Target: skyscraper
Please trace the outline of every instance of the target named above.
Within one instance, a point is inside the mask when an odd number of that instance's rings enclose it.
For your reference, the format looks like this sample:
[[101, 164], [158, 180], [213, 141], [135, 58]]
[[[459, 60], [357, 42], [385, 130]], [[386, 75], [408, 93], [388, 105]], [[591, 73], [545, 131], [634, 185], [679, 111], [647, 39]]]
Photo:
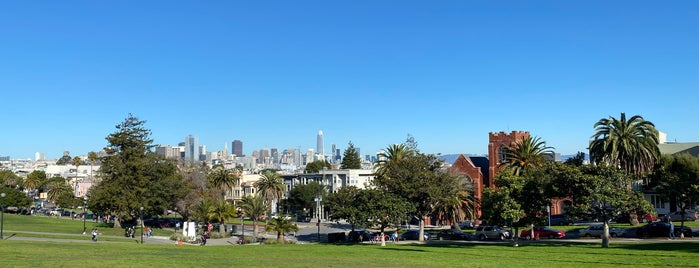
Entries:
[[232, 154], [236, 155], [236, 156], [240, 157], [244, 156], [243, 153], [243, 145], [242, 141], [238, 140], [234, 140], [232, 143]]
[[199, 157], [200, 149], [198, 145], [198, 141], [197, 137], [192, 135], [188, 135], [185, 140], [185, 150], [184, 155], [186, 163], [187, 162], [193, 163], [197, 161], [199, 161]]
[[316, 151], [317, 149], [317, 154], [319, 154], [321, 159], [325, 158], [324, 157], [324, 149], [323, 134], [322, 130], [319, 130], [317, 136], [317, 146]]

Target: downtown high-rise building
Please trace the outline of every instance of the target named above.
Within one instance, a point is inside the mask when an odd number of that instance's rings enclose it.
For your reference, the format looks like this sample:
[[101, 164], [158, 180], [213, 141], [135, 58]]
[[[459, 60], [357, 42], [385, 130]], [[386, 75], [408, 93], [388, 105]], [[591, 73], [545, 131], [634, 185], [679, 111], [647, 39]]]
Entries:
[[244, 156], [243, 153], [243, 145], [242, 141], [238, 140], [234, 140], [232, 143], [232, 148], [231, 146], [232, 153], [238, 157], [240, 157]]
[[200, 149], [198, 143], [198, 139], [197, 137], [192, 135], [188, 135], [185, 139], [185, 145], [184, 158], [185, 162], [188, 162], [193, 163], [199, 161]]
[[322, 130], [319, 130], [317, 136], [317, 143], [316, 152], [320, 157], [318, 158], [323, 159], [324, 157], [324, 147], [323, 134]]

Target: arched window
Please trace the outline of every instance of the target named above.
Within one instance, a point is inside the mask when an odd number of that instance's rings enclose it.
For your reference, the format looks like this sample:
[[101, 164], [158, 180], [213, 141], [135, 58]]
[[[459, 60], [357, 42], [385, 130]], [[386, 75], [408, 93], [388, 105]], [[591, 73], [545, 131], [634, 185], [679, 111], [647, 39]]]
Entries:
[[498, 151], [498, 163], [506, 163], [507, 161], [507, 156], [509, 153], [509, 151], [506, 146], [501, 146]]

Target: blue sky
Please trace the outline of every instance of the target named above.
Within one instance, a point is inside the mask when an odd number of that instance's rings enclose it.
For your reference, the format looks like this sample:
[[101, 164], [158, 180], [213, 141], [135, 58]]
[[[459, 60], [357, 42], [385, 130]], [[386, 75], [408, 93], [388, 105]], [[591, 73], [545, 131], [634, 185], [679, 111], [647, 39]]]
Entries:
[[31, 159], [35, 152], [45, 152], [48, 158], [57, 158], [67, 149], [74, 155], [99, 150], [107, 145], [105, 138], [130, 113], [146, 121], [156, 144], [176, 144], [192, 133], [210, 150], [219, 150], [236, 138], [243, 141], [246, 155], [260, 148], [314, 148], [317, 130], [324, 130], [327, 151], [333, 143], [344, 149], [350, 140], [367, 155], [393, 144], [403, 142], [408, 134], [414, 135], [422, 152], [486, 154], [489, 132], [523, 130], [540, 137], [563, 155], [585, 150], [597, 120], [622, 113], [641, 115], [677, 142], [699, 141], [699, 65], [699, 1], [382, 1], [7, 1], [0, 4], [0, 76], [1, 108], [0, 155]]

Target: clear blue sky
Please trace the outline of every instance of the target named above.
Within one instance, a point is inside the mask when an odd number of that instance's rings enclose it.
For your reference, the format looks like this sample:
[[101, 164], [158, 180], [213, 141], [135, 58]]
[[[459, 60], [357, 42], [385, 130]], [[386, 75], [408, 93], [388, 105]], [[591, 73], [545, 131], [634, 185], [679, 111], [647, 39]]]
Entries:
[[678, 142], [699, 141], [699, 1], [363, 1], [4, 1], [0, 6], [0, 76], [1, 108], [0, 157], [33, 158], [35, 152], [45, 152], [48, 158], [58, 158], [65, 149], [75, 156], [106, 147], [105, 137], [130, 113], [146, 121], [156, 144], [176, 144], [192, 133], [210, 150], [219, 150], [236, 138], [243, 141], [246, 155], [260, 148], [314, 148], [317, 130], [324, 130], [326, 153], [333, 142], [344, 150], [350, 140], [366, 155], [413, 135], [424, 153], [487, 153], [488, 132], [527, 130], [564, 154], [585, 150], [597, 120], [622, 113], [641, 115]]

